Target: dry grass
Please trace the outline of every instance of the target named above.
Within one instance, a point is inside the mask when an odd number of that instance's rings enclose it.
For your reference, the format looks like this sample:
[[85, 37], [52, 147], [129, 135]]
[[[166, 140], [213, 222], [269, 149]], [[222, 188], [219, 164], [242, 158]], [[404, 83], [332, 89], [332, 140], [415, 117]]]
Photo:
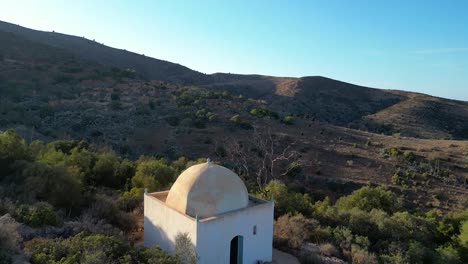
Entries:
[[319, 245], [320, 253], [323, 255], [330, 257], [339, 257], [339, 252], [335, 246], [333, 244], [329, 243], [327, 243]]

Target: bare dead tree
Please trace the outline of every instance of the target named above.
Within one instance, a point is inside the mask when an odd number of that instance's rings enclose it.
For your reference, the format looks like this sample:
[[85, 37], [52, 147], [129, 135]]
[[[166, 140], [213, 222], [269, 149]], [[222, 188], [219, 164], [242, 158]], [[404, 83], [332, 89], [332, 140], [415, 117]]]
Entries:
[[296, 141], [292, 141], [282, 134], [273, 134], [270, 129], [261, 130], [255, 127], [250, 137], [242, 141], [235, 138], [230, 138], [224, 143], [226, 147], [226, 158], [232, 165], [238, 174], [246, 179], [254, 179], [260, 190], [263, 191], [268, 182], [272, 179], [278, 179], [287, 175], [295, 168], [291, 166], [292, 162], [300, 162], [298, 153], [294, 148]]

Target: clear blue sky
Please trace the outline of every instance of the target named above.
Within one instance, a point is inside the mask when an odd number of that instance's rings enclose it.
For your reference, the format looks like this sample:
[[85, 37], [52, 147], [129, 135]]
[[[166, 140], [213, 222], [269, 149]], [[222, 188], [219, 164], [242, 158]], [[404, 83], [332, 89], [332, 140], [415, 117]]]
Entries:
[[223, 72], [240, 73], [254, 73], [281, 76], [297, 76], [320, 75], [353, 83], [372, 87], [407, 90], [468, 101], [468, 1], [431, 1], [427, 0], [395, 1], [324, 0], [320, 1], [269, 1], [265, 0], [207, 1], [155, 1], [119, 1], [115, 0], [47, 1], [0, 0], [0, 19], [31, 28], [83, 36], [114, 47], [123, 48], [150, 56], [178, 63], [205, 73]]

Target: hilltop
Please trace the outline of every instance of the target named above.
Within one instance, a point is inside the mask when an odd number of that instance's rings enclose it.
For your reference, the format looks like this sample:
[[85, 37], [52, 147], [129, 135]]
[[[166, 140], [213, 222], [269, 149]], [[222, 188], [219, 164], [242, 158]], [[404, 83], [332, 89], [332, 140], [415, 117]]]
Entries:
[[178, 64], [152, 58], [124, 50], [109, 47], [95, 41], [79, 37], [53, 32], [36, 31], [5, 22], [0, 22], [0, 31], [10, 33], [14, 35], [3, 35], [2, 41], [6, 42], [9, 37], [15, 36], [35, 45], [42, 45], [66, 52], [71, 56], [110, 67], [135, 70], [138, 77], [147, 80], [157, 80], [179, 85], [195, 85], [216, 90], [224, 90], [258, 100], [265, 100], [271, 108], [278, 112], [288, 113], [295, 116], [306, 116], [335, 125], [391, 135], [397, 133], [404, 136], [431, 139], [468, 139], [468, 102], [445, 99], [410, 92], [369, 88], [318, 76], [295, 78], [290, 78], [256, 75], [245, 75], [220, 73], [212, 74], [203, 74]]
[[[86, 39], [52, 32], [41, 32], [2, 22], [0, 26], [0, 92], [2, 96], [0, 110], [0, 129], [14, 128], [28, 139], [52, 140], [57, 139], [82, 139], [102, 147], [109, 147], [129, 158], [143, 154], [161, 156], [169, 158], [211, 156], [228, 162], [226, 151], [222, 149], [227, 140], [247, 142], [254, 131], [273, 131], [294, 144], [293, 149], [299, 153], [304, 166], [300, 177], [291, 181], [318, 193], [324, 190], [318, 187], [330, 180], [356, 184], [374, 183], [392, 185], [400, 171], [413, 170], [415, 165], [403, 159], [403, 152], [412, 152], [418, 164], [433, 164], [426, 168], [417, 168], [417, 174], [426, 175], [420, 179], [405, 179], [406, 184], [414, 181], [420, 184], [407, 194], [409, 201], [431, 207], [434, 202], [429, 193], [440, 192], [439, 188], [452, 190], [447, 200], [456, 204], [457, 194], [466, 192], [464, 186], [468, 173], [466, 162], [467, 142], [441, 139], [467, 139], [468, 103], [402, 91], [373, 89], [317, 76], [313, 77], [294, 78], [216, 73], [211, 75], [205, 75], [179, 65], [108, 47]], [[444, 174], [433, 174], [436, 159]], [[393, 157], [386, 152], [393, 148], [398, 151]], [[345, 193], [354, 187], [341, 187]], [[431, 172], [433, 179], [426, 177]]]

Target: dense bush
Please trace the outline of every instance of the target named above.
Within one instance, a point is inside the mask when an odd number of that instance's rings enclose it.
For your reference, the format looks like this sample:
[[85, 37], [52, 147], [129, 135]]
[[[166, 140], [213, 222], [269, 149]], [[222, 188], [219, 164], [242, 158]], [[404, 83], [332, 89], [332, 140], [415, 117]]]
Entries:
[[[61, 212], [66, 221], [75, 218], [81, 222], [73, 227], [75, 231], [102, 232], [118, 236], [123, 231], [129, 231], [136, 227], [131, 215], [141, 204], [144, 188], [150, 191], [165, 189], [175, 180], [175, 176], [192, 165], [205, 162], [205, 158], [191, 161], [183, 157], [173, 161], [144, 157], [134, 162], [124, 159], [109, 151], [92, 151], [98, 148], [77, 140], [62, 140], [45, 144], [40, 141], [34, 141], [29, 144], [12, 129], [0, 134], [0, 215], [8, 213], [17, 220], [31, 226], [60, 225], [61, 221], [55, 212]], [[366, 186], [338, 199], [334, 205], [328, 197], [313, 204], [309, 195], [289, 190], [283, 182], [273, 180], [257, 195], [262, 198], [275, 201], [275, 245], [288, 248], [298, 248], [306, 241], [327, 245], [322, 247], [323, 255], [337, 255], [353, 263], [454, 263], [468, 263], [468, 210], [447, 213], [439, 215], [433, 211], [426, 213], [405, 211], [398, 197], [390, 191], [383, 188]], [[114, 237], [81, 234], [67, 239], [43, 239], [37, 238], [25, 243], [25, 250], [31, 254], [33, 263], [177, 263], [177, 259], [166, 255], [156, 248], [146, 250], [132, 247]], [[0, 261], [7, 261], [22, 241], [13, 230], [15, 225], [0, 222]], [[290, 164], [290, 177], [301, 172], [300, 164]], [[400, 156], [399, 149], [387, 150], [387, 156]], [[408, 180], [412, 176], [402, 169], [398, 174]], [[413, 160], [410, 154], [402, 154], [406, 161]], [[214, 96], [205, 94], [203, 98]]]
[[93, 182], [93, 185], [101, 185], [109, 187], [119, 188], [123, 186], [127, 179], [131, 178], [134, 173], [134, 167], [133, 163], [128, 160], [122, 160], [113, 153], [103, 153], [96, 156], [96, 160], [93, 169], [93, 178], [89, 179]]
[[93, 202], [89, 208], [83, 214], [90, 216], [95, 219], [101, 219], [123, 230], [127, 231], [133, 228], [134, 226], [133, 220], [128, 213], [121, 211], [118, 206], [118, 202], [104, 195], [98, 194], [95, 198]]
[[144, 189], [142, 188], [138, 188], [134, 187], [129, 191], [123, 193], [120, 197], [118, 201], [118, 205], [121, 210], [130, 211], [134, 210], [136, 208], [142, 204], [143, 198]]
[[279, 117], [277, 113], [268, 109], [264, 108], [253, 108], [252, 110], [251, 108], [250, 114], [253, 116], [261, 118], [264, 117], [272, 117], [276, 119]]
[[364, 187], [355, 191], [350, 195], [341, 198], [336, 202], [336, 206], [340, 209], [345, 210], [349, 210], [353, 208], [358, 208], [361, 210], [368, 211], [368, 212], [374, 209], [379, 209], [389, 213], [395, 212], [401, 208], [401, 203], [397, 196], [393, 193], [391, 191], [387, 191], [380, 187], [373, 188], [369, 186]]
[[400, 155], [401, 153], [399, 149], [395, 147], [390, 147], [392, 148], [386, 148], [381, 151], [383, 156], [386, 157], [396, 157]]
[[305, 215], [310, 215], [312, 211], [312, 205], [310, 196], [307, 194], [296, 193], [288, 190], [287, 186], [279, 180], [271, 180], [265, 188], [264, 193], [259, 194], [260, 197], [267, 200], [275, 200], [275, 217], [277, 217], [289, 213], [301, 213]]
[[[55, 165], [47, 164], [43, 162], [35, 162], [33, 163], [16, 163], [21, 178], [25, 179], [23, 190], [36, 200], [44, 200], [59, 208], [68, 209], [78, 208], [81, 204], [83, 200], [82, 192], [83, 188], [78, 172], [74, 167], [68, 167], [63, 163], [59, 163]], [[63, 198], [67, 196], [67, 200]]]
[[146, 158], [143, 158], [137, 161], [137, 166], [135, 175], [132, 179], [132, 183], [134, 187], [143, 188], [148, 188], [149, 191], [153, 191], [161, 189], [166, 187], [175, 180], [175, 170], [171, 167], [163, 160], [150, 159]]
[[[468, 226], [465, 222], [468, 218], [468, 210], [450, 213], [441, 218], [433, 212], [423, 215], [404, 211], [398, 198], [395, 194], [380, 187], [374, 188], [366, 186], [338, 199], [334, 206], [328, 198], [312, 205], [313, 216], [318, 222], [308, 218], [310, 225], [303, 225], [301, 234], [293, 227], [291, 211], [296, 211], [285, 201], [292, 201], [287, 198], [279, 198], [291, 192], [280, 183], [275, 182], [269, 185], [268, 191], [275, 194], [276, 209], [284, 215], [279, 214], [278, 219], [275, 223], [275, 244], [284, 247], [297, 248], [299, 243], [293, 239], [303, 242], [307, 240], [319, 244], [330, 243], [339, 249], [339, 253], [334, 253], [353, 263], [466, 263], [468, 255], [468, 248], [466, 244], [468, 237]], [[328, 246], [331, 250], [334, 246]]]
[[24, 139], [20, 136], [13, 130], [8, 130], [0, 134], [0, 180], [6, 175], [10, 174], [13, 171], [11, 166], [14, 161], [21, 160], [29, 160], [31, 159], [30, 155], [28, 151], [28, 147]]
[[205, 104], [205, 100], [210, 99], [228, 99], [232, 97], [229, 92], [225, 91], [212, 91], [204, 89], [197, 87], [184, 87], [176, 92], [176, 103], [180, 106], [185, 106], [192, 105], [199, 106]]
[[24, 247], [26, 252], [31, 255], [31, 263], [36, 264], [63, 263], [156, 263], [167, 264], [178, 263], [177, 258], [162, 252], [159, 248], [155, 247], [146, 249], [131, 246], [124, 242], [113, 237], [101, 235], [88, 235], [84, 233], [80, 233], [68, 239], [57, 239], [35, 238], [25, 243]]
[[287, 245], [288, 247], [297, 249], [301, 247], [305, 240], [309, 239], [310, 234], [308, 230], [312, 229], [313, 225], [317, 223], [311, 220], [306, 218], [301, 214], [293, 215], [287, 214], [282, 216], [281, 216], [275, 221], [274, 226], [274, 241], [276, 245], [281, 247]]
[[403, 156], [406, 160], [411, 162], [415, 160], [416, 158], [415, 154], [413, 152], [409, 151], [405, 151], [403, 154]]
[[58, 226], [62, 224], [62, 221], [58, 215], [54, 211], [52, 206], [44, 202], [39, 202], [33, 205], [20, 205], [16, 211], [16, 217], [19, 221], [24, 223], [33, 227], [38, 227], [47, 225], [54, 226]]
[[294, 122], [294, 117], [292, 116], [285, 116], [284, 118], [283, 116], [282, 123], [289, 125], [292, 125]]

